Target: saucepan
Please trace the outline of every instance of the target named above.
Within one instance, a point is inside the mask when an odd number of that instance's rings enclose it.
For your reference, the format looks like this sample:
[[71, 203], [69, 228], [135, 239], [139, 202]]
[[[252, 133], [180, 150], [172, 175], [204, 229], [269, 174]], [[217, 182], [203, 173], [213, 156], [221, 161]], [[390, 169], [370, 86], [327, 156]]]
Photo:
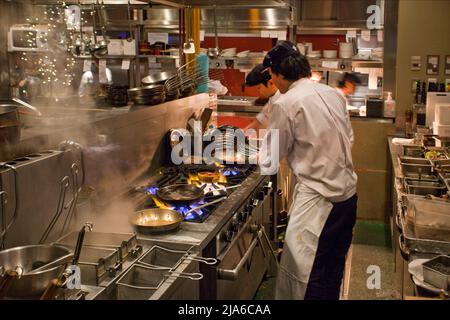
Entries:
[[158, 198], [167, 204], [174, 205], [189, 205], [196, 202], [201, 201], [204, 197], [204, 193], [203, 188], [198, 187], [192, 184], [173, 184], [161, 188], [157, 190], [156, 195]]
[[143, 233], [155, 233], [166, 232], [174, 230], [178, 228], [184, 219], [184, 217], [198, 210], [219, 202], [223, 201], [227, 197], [223, 197], [191, 209], [184, 214], [184, 215], [179, 212], [175, 210], [170, 209], [156, 208], [141, 210], [136, 212], [132, 217], [131, 222], [138, 232]]

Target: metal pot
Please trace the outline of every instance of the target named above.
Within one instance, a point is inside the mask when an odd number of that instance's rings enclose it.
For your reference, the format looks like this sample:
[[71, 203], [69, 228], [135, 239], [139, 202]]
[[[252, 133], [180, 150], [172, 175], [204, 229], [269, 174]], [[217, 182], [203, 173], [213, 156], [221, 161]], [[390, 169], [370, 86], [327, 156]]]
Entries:
[[[8, 270], [13, 270], [18, 266], [24, 271], [20, 278], [15, 278], [5, 296], [15, 298], [37, 298], [44, 292], [46, 287], [51, 280], [58, 277], [65, 269], [67, 264], [72, 258], [71, 250], [65, 247], [50, 245], [29, 245], [8, 249], [0, 252], [0, 268], [3, 268], [4, 272]], [[64, 257], [66, 258], [60, 260], [60, 264], [41, 271], [31, 272], [45, 264]]]
[[176, 76], [178, 74], [175, 72], [171, 72], [165, 71], [167, 72], [163, 72], [151, 74], [145, 77], [141, 81], [143, 85], [162, 84], [166, 82], [168, 80]]

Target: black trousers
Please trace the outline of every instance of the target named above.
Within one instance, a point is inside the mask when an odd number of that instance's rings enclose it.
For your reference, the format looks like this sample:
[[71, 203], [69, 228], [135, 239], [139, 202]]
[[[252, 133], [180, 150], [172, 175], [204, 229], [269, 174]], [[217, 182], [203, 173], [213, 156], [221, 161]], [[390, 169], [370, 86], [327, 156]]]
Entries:
[[357, 194], [345, 201], [333, 204], [333, 207], [321, 233], [316, 254], [305, 295], [305, 300], [338, 300], [345, 266], [345, 259], [352, 240], [354, 226], [356, 221], [357, 201]]

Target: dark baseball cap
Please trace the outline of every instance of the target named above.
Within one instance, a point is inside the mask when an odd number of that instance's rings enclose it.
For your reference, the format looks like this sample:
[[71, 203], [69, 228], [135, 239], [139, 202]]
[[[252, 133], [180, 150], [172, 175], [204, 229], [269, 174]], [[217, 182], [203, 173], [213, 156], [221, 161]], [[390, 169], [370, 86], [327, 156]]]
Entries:
[[296, 45], [289, 41], [279, 41], [266, 55], [264, 59], [263, 64], [264, 68], [268, 68], [274, 65], [278, 65], [286, 58], [290, 56], [297, 55], [301, 55]]
[[265, 68], [263, 64], [259, 64], [253, 68], [247, 76], [246, 78], [245, 85], [250, 86], [255, 86], [259, 84], [266, 84], [271, 78], [269, 71]]

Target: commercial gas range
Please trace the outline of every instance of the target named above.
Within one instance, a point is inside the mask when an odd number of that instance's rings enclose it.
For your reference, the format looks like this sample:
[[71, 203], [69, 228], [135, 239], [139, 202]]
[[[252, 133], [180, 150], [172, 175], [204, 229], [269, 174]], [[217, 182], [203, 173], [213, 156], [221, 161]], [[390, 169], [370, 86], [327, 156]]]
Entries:
[[[177, 183], [190, 183], [202, 187], [206, 195], [202, 203], [226, 196], [225, 200], [187, 215], [178, 229], [171, 232], [159, 234], [138, 234], [138, 238], [142, 241], [149, 241], [163, 245], [188, 244], [197, 248], [201, 256], [215, 258], [219, 261], [217, 265], [198, 264], [199, 272], [205, 277], [199, 282], [198, 295], [199, 299], [252, 299], [263, 278], [274, 259], [272, 248], [270, 244], [271, 231], [268, 236], [264, 230], [272, 230], [274, 201], [272, 186], [272, 180], [270, 176], [261, 176], [257, 167], [250, 165], [234, 165], [217, 168], [201, 165], [186, 165], [174, 167], [164, 167], [158, 170], [156, 174], [150, 177], [134, 189], [139, 196], [134, 195], [139, 203], [136, 209], [140, 209], [160, 207], [168, 207], [176, 210], [183, 214], [191, 208], [183, 207], [171, 207], [162, 203], [154, 196], [158, 188]], [[214, 183], [205, 183], [198, 180], [197, 172], [217, 169], [221, 174], [221, 181]], [[200, 203], [190, 205], [196, 208]]]

